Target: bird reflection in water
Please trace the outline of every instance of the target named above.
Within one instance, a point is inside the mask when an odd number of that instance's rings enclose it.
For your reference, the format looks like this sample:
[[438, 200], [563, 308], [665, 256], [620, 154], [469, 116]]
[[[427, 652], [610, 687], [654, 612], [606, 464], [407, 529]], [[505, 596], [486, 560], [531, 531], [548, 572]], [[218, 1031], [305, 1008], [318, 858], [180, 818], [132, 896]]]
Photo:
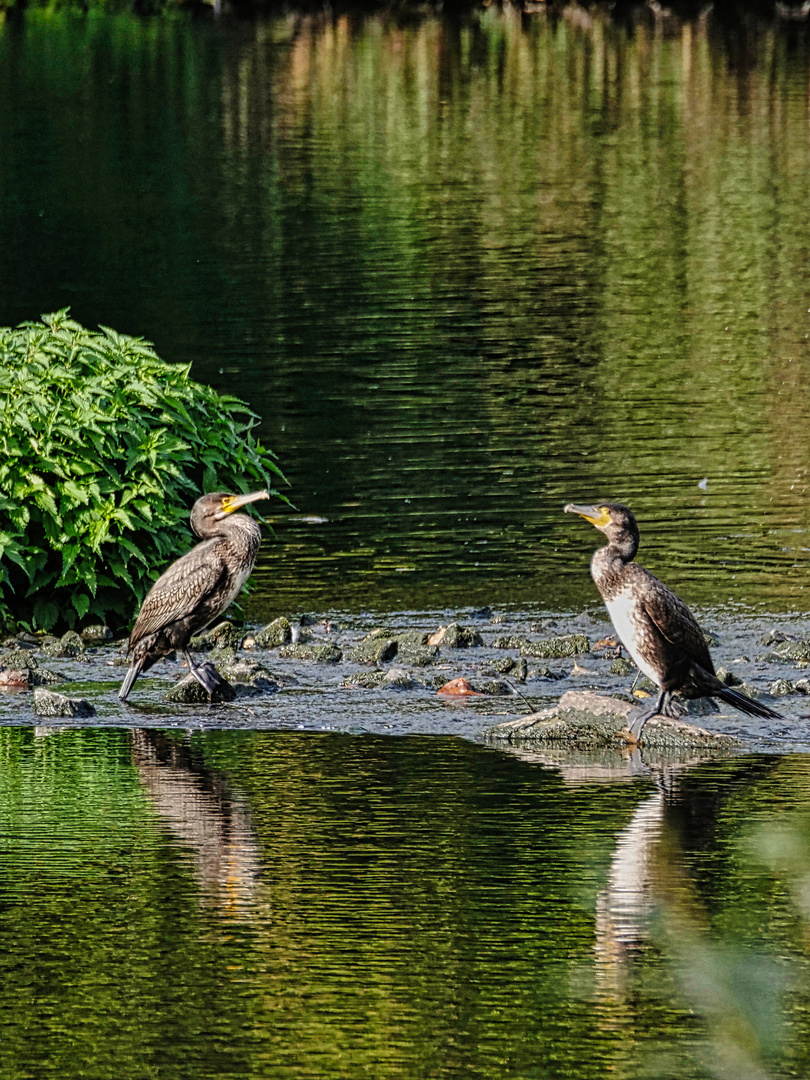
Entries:
[[160, 732], [136, 728], [133, 732], [132, 757], [142, 783], [157, 814], [175, 839], [192, 853], [195, 871], [204, 898], [213, 903], [225, 914], [240, 918], [248, 917], [254, 909], [259, 889], [261, 865], [259, 848], [254, 835], [248, 810], [225, 786], [220, 777], [195, 761], [187, 743], [178, 743]]

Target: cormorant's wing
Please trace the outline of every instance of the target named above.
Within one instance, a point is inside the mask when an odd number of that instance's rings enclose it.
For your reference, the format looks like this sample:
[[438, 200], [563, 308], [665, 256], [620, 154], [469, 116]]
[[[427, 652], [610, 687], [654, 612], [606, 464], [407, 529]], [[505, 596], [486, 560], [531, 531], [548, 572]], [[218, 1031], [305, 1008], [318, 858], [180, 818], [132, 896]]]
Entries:
[[665, 585], [646, 570], [647, 580], [640, 601], [645, 613], [662, 637], [701, 667], [710, 672], [714, 673], [714, 667], [705, 638], [691, 611], [683, 601]]
[[130, 636], [129, 647], [133, 647], [138, 641], [175, 621], [189, 616], [215, 587], [225, 570], [219, 557], [206, 557], [217, 540], [213, 539], [199, 544], [169, 567], [157, 580], [145, 598]]

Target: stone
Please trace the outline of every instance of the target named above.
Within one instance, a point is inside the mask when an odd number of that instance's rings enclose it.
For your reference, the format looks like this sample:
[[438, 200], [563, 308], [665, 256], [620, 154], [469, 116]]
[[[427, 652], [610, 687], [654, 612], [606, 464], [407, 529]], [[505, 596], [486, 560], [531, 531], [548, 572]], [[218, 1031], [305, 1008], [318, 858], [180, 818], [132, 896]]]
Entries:
[[278, 681], [266, 667], [254, 660], [246, 658], [241, 658], [224, 667], [223, 672], [226, 679], [231, 682], [255, 685], [259, 685], [262, 690], [278, 689], [280, 685]]
[[742, 680], [731, 671], [723, 667], [719, 667], [716, 672], [717, 678], [727, 686], [738, 686], [742, 684]]
[[499, 649], [513, 649], [522, 650], [524, 646], [527, 646], [531, 644], [528, 638], [518, 635], [503, 635], [495, 638], [492, 642], [492, 647]]
[[566, 635], [559, 635], [532, 642], [527, 642], [520, 647], [521, 655], [525, 656], [548, 659], [569, 657], [586, 653], [591, 651], [587, 637], [581, 634], [568, 634]]
[[25, 649], [18, 648], [0, 654], [0, 666], [11, 668], [25, 668], [36, 669], [39, 665], [33, 652]]
[[791, 695], [798, 692], [791, 681], [783, 678], [775, 680], [768, 689], [770, 694], [777, 697]]
[[286, 658], [301, 660], [311, 660], [323, 663], [339, 663], [342, 658], [342, 650], [332, 643], [318, 646], [304, 645], [289, 645], [282, 648], [279, 655]]
[[390, 668], [384, 675], [384, 684], [398, 689], [412, 689], [416, 684], [414, 680], [406, 670], [402, 668]]
[[429, 645], [441, 645], [447, 648], [462, 648], [482, 646], [483, 642], [480, 633], [476, 630], [462, 625], [456, 622], [452, 622], [448, 626], [439, 628], [429, 639]]
[[50, 717], [88, 717], [96, 715], [96, 709], [87, 699], [69, 697], [37, 686], [34, 690], [34, 699], [33, 710], [36, 715]]
[[43, 650], [46, 654], [53, 657], [72, 658], [78, 657], [85, 652], [85, 644], [79, 634], [73, 631], [67, 631], [58, 641], [49, 643], [43, 646]]
[[113, 632], [108, 626], [101, 624], [94, 624], [86, 627], [79, 633], [83, 641], [89, 644], [100, 644], [113, 639]]
[[609, 670], [611, 674], [618, 676], [626, 676], [631, 674], [634, 670], [634, 666], [630, 661], [623, 657], [618, 657], [612, 661]]
[[286, 617], [282, 616], [277, 618], [253, 634], [256, 648], [274, 648], [287, 644], [292, 641], [292, 629], [290, 621]]
[[[592, 691], [570, 691], [563, 695], [556, 706], [496, 725], [485, 732], [488, 739], [515, 742], [538, 742], [546, 744], [561, 744], [577, 748], [602, 747], [634, 742], [629, 732], [629, 722], [639, 706], [623, 699], [599, 694]], [[654, 716], [645, 726], [641, 742], [643, 747], [672, 749], [706, 747], [731, 749], [740, 745], [739, 741], [729, 736], [709, 732], [682, 721]]]
[[374, 670], [356, 673], [345, 678], [341, 685], [344, 688], [354, 688], [375, 689], [382, 685], [385, 681], [387, 673], [379, 670]]
[[388, 631], [381, 629], [374, 631], [362, 639], [352, 653], [352, 659], [356, 662], [382, 664], [391, 660], [397, 655], [398, 647], [397, 639], [390, 635]]
[[20, 668], [4, 667], [0, 669], [0, 688], [27, 689], [31, 684], [32, 669], [26, 668]]
[[237, 694], [234, 688], [214, 667], [209, 661], [199, 667], [205, 667], [209, 674], [215, 678], [216, 686], [211, 696], [190, 672], [182, 679], [169, 689], [164, 696], [164, 701], [177, 704], [225, 703], [235, 700]]
[[782, 660], [797, 661], [801, 661], [805, 662], [810, 660], [810, 641], [804, 640], [785, 640], [775, 645], [773, 652]]

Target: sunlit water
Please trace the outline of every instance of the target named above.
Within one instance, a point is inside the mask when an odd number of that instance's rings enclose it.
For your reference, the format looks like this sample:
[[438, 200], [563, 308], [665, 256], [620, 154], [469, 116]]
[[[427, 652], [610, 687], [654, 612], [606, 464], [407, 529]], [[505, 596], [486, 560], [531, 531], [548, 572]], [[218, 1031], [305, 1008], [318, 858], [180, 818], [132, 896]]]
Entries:
[[320, 525], [281, 521], [261, 560], [256, 617], [292, 608], [427, 609], [462, 603], [577, 608], [592, 596], [586, 568], [594, 536], [559, 512], [567, 500], [617, 498], [630, 502], [641, 518], [644, 556], [693, 602], [805, 609], [808, 574], [808, 250], [810, 227], [807, 32], [802, 24], [736, 26], [648, 17], [624, 26], [579, 10], [561, 18], [527, 17], [493, 8], [464, 20], [300, 17], [248, 22], [45, 14], [34, 10], [0, 31], [0, 323], [12, 323], [70, 303], [77, 319], [149, 337], [167, 359], [191, 363], [198, 378], [245, 397], [263, 418], [263, 432], [292, 482], [291, 497], [301, 513], [329, 519]]

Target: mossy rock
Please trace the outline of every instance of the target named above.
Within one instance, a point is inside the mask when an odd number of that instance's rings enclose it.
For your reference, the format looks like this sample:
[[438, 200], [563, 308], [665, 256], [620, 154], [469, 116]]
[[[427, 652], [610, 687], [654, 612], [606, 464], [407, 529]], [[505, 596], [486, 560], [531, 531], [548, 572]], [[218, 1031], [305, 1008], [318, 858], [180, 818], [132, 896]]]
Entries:
[[292, 641], [292, 629], [290, 621], [286, 617], [280, 616], [252, 635], [255, 643], [255, 647], [263, 649], [280, 647]]
[[46, 644], [42, 649], [48, 656], [60, 658], [74, 658], [79, 656], [85, 652], [85, 644], [79, 634], [73, 631], [67, 631], [57, 642]]
[[345, 678], [341, 685], [344, 688], [353, 688], [357, 687], [365, 689], [374, 689], [378, 688], [385, 683], [387, 673], [380, 670], [367, 671], [359, 672]]
[[446, 627], [438, 640], [433, 639], [444, 648], [462, 648], [475, 647], [483, 645], [483, 640], [479, 632], [475, 629], [464, 626], [456, 622], [452, 622]]
[[208, 704], [227, 703], [233, 701], [237, 696], [235, 688], [212, 667], [211, 669], [217, 677], [217, 684], [211, 696], [198, 681], [191, 672], [168, 690], [164, 696], [164, 701], [174, 704]]
[[590, 652], [590, 645], [586, 636], [581, 634], [568, 634], [566, 635], [559, 635], [532, 642], [528, 642], [520, 648], [521, 655], [537, 658], [556, 659], [570, 657]]
[[612, 675], [619, 676], [626, 676], [631, 674], [635, 670], [633, 665], [630, 661], [623, 657], [616, 657], [611, 664], [609, 670]]
[[25, 668], [36, 669], [38, 666], [38, 662], [33, 652], [29, 650], [17, 648], [0, 654], [0, 666], [8, 668]]
[[342, 650], [336, 645], [332, 643], [318, 646], [308, 645], [289, 645], [282, 648], [279, 655], [283, 657], [298, 660], [309, 660], [324, 663], [339, 663], [342, 659]]
[[33, 710], [36, 716], [53, 717], [90, 717], [96, 715], [96, 709], [90, 702], [85, 699], [66, 696], [37, 686], [34, 691], [34, 699]]
[[495, 638], [492, 642], [492, 647], [498, 649], [512, 649], [521, 650], [525, 647], [531, 644], [527, 637], [519, 635], [502, 635]]
[[[570, 691], [563, 695], [556, 706], [494, 726], [485, 733], [488, 739], [563, 745], [579, 748], [611, 746], [634, 742], [629, 732], [629, 722], [639, 706], [625, 700], [588, 691]], [[711, 733], [682, 721], [661, 717], [655, 717], [647, 722], [642, 735], [642, 745], [646, 748], [687, 749], [708, 747], [730, 749], [742, 745], [730, 736]]]
[[247, 684], [255, 686], [264, 691], [275, 689], [279, 689], [279, 683], [269, 670], [261, 664], [251, 659], [242, 658], [224, 667], [223, 673], [229, 682]]
[[796, 662], [805, 662], [810, 661], [810, 641], [804, 640], [785, 640], [775, 645], [773, 651], [776, 656], [781, 659]]
[[769, 693], [776, 697], [792, 695], [799, 692], [791, 681], [786, 679], [781, 678], [774, 681], [769, 688]]
[[85, 643], [95, 645], [102, 644], [113, 639], [113, 632], [107, 625], [101, 624], [94, 624], [85, 627], [80, 633], [81, 638]]
[[382, 664], [392, 660], [398, 653], [398, 641], [385, 630], [379, 629], [374, 631], [361, 640], [352, 652], [351, 658], [356, 662]]

